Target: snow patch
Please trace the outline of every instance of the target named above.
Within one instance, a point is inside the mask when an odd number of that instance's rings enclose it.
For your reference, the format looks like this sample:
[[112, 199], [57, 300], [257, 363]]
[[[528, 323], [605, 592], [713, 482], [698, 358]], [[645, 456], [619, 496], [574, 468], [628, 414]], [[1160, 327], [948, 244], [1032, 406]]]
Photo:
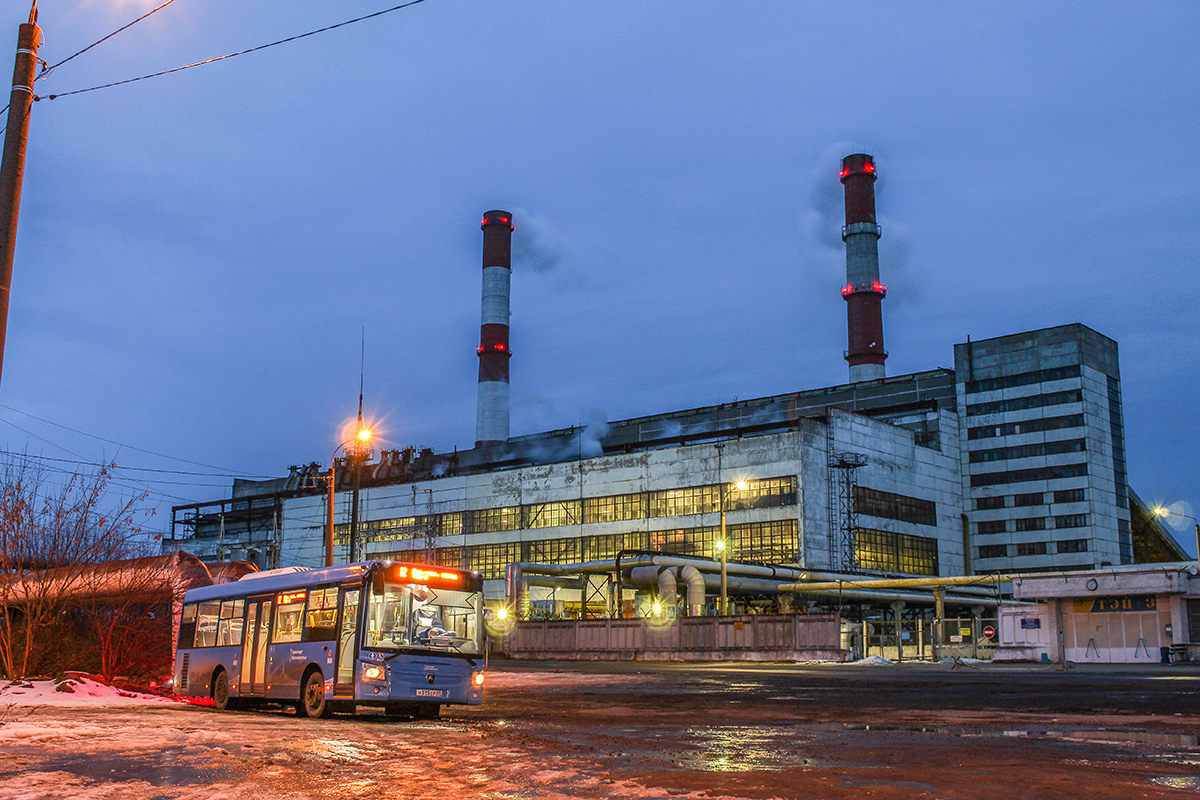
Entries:
[[48, 705], [55, 706], [121, 706], [166, 703], [170, 704], [176, 702], [168, 698], [123, 690], [84, 677], [74, 677], [58, 681], [49, 680], [33, 681], [14, 680], [0, 686], [0, 706], [15, 706], [19, 707]]

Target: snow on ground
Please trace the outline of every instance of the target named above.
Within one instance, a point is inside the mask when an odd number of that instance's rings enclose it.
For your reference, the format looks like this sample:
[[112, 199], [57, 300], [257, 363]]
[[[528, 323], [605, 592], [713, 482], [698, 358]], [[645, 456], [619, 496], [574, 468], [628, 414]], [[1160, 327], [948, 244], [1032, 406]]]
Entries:
[[15, 680], [0, 685], [0, 707], [11, 706], [120, 706], [176, 702], [168, 698], [123, 690], [83, 677], [73, 677], [59, 680], [37, 680], [33, 681]]

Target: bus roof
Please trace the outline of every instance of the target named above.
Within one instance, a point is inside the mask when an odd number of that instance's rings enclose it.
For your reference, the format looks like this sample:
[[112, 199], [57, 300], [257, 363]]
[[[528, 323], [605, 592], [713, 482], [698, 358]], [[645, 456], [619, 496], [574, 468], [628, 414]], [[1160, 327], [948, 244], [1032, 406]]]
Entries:
[[[186, 593], [184, 600], [190, 602], [251, 595], [270, 594], [290, 589], [298, 589], [332, 583], [339, 583], [362, 578], [374, 564], [392, 564], [396, 562], [375, 561], [330, 567], [282, 571], [271, 570], [267, 573], [251, 573], [246, 579], [192, 589]], [[470, 582], [481, 584], [477, 573], [438, 566], [437, 570], [445, 570], [476, 578]], [[412, 564], [410, 566], [421, 568], [428, 565]]]

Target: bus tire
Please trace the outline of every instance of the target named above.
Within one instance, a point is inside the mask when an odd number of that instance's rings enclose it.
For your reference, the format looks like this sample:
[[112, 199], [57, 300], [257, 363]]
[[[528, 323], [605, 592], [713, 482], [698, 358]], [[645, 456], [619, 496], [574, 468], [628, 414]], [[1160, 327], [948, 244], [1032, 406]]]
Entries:
[[211, 694], [216, 710], [223, 711], [231, 708], [231, 703], [229, 692], [228, 676], [224, 669], [218, 668], [213, 678], [211, 686]]
[[330, 716], [331, 708], [325, 697], [325, 689], [323, 676], [319, 668], [313, 668], [306, 674], [301, 686], [300, 698], [296, 705], [297, 715], [302, 717], [315, 718]]

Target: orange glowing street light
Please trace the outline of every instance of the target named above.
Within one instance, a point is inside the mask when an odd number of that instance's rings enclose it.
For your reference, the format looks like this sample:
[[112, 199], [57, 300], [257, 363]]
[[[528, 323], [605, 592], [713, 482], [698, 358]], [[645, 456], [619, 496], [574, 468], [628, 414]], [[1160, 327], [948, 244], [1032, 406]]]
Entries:
[[[328, 481], [327, 506], [327, 514], [325, 534], [325, 567], [333, 567], [334, 517], [337, 453], [348, 445], [355, 444], [355, 450], [360, 449], [356, 446], [368, 442], [372, 437], [372, 431], [367, 427], [363, 425], [360, 417], [356, 434], [342, 443], [335, 449], [331, 458], [331, 464]], [[354, 560], [355, 530], [357, 513], [352, 520], [350, 561]], [[357, 502], [357, 490], [354, 501]]]

